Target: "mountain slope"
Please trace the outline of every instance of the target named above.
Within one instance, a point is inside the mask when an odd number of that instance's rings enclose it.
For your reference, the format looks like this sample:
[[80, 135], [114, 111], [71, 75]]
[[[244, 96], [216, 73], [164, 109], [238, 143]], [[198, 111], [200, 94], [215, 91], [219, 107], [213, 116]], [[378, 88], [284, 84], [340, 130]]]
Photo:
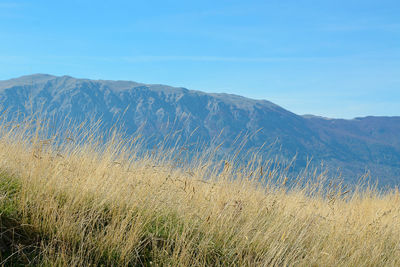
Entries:
[[118, 118], [124, 123], [127, 133], [132, 133], [140, 129], [146, 135], [159, 140], [171, 132], [171, 128], [182, 129], [182, 137], [208, 142], [218, 137], [223, 140], [225, 149], [231, 147], [238, 135], [245, 133], [258, 133], [248, 138], [247, 148], [259, 147], [265, 144], [277, 144], [271, 148], [274, 153], [279, 153], [288, 158], [297, 155], [296, 166], [301, 167], [305, 165], [308, 158], [313, 158], [315, 163], [323, 160], [331, 169], [340, 168], [346, 179], [353, 179], [364, 173], [366, 169], [371, 170], [373, 176], [378, 178], [382, 184], [396, 184], [400, 179], [400, 117], [371, 117], [348, 120], [326, 119], [313, 116], [299, 116], [268, 101], [248, 99], [240, 96], [225, 94], [209, 94], [198, 91], [161, 85], [150, 85], [126, 81], [113, 81], [78, 79], [67, 76], [58, 77], [49, 75], [38, 74], [0, 82], [0, 103], [12, 113], [17, 111], [27, 114], [39, 110], [49, 116], [65, 117], [80, 120], [88, 116], [100, 117], [109, 128]]

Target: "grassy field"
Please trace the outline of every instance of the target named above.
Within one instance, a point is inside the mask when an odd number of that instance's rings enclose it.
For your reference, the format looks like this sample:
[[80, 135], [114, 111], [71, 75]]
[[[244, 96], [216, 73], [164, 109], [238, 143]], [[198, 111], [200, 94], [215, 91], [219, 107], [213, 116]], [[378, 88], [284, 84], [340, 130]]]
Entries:
[[287, 188], [284, 177], [271, 182], [259, 183], [277, 176], [276, 171], [254, 161], [241, 167], [228, 160], [214, 162], [211, 155], [200, 155], [189, 163], [179, 162], [175, 156], [179, 153], [158, 149], [152, 153], [140, 154], [137, 141], [111, 135], [106, 145], [100, 145], [94, 133], [89, 129], [77, 136], [66, 131], [52, 135], [45, 133], [46, 125], [33, 132], [29, 125], [2, 124], [0, 131], [0, 265], [97, 266], [282, 266], [286, 265], [307, 266], [400, 266], [400, 196], [397, 190], [381, 193], [374, 189], [362, 188], [349, 191], [330, 185], [323, 187], [317, 183]]

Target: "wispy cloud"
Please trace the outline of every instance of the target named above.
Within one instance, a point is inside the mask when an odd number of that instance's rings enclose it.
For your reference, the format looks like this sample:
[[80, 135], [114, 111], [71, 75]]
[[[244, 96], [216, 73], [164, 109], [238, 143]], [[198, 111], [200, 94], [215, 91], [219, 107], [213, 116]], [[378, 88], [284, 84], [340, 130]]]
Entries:
[[17, 2], [0, 2], [0, 9], [13, 9], [23, 7], [27, 4], [21, 2], [15, 3]]
[[375, 23], [368, 22], [364, 22], [360, 21], [362, 22], [341, 23], [331, 24], [323, 26], [321, 29], [326, 31], [341, 32], [365, 31], [371, 31], [369, 30], [378, 31], [400, 31], [400, 23], [385, 23], [373, 22]]
[[19, 19], [26, 18], [26, 16], [21, 13], [21, 10], [26, 7], [28, 6], [28, 4], [24, 2], [1, 2], [1, 0], [0, 1], [0, 18], [11, 19]]
[[271, 62], [294, 61], [308, 61], [312, 60], [321, 59], [316, 57], [231, 57], [209, 56], [136, 56], [134, 57], [123, 57], [119, 59], [121, 60], [131, 62], [146, 62], [169, 61], [185, 61], [206, 62]]
[[[289, 63], [298, 62], [345, 62], [357, 60], [366, 61], [370, 61], [381, 60], [381, 57], [368, 56], [355, 54], [354, 55], [332, 56], [288, 56], [254, 57], [223, 56], [211, 56], [203, 55], [205, 56], [191, 55], [149, 55], [127, 56], [122, 56], [80, 55], [49, 55], [41, 56], [40, 59], [36, 57], [29, 57], [39, 60], [70, 60], [80, 62], [80, 61], [103, 62], [113, 63], [117, 62], [126, 63], [140, 63], [163, 62], [204, 62], [227, 63], [264, 63], [285, 62]], [[9, 58], [10, 55], [0, 54], [0, 57]]]
[[[329, 55], [315, 56], [308, 55], [302, 56], [281, 56], [259, 57], [249, 57], [227, 56], [180, 56], [150, 55], [138, 56], [116, 57], [101, 57], [96, 59], [100, 60], [113, 61], [138, 62], [156, 62], [179, 61], [206, 62], [235, 62], [252, 63], [285, 62], [318, 62], [327, 61], [344, 62], [357, 60], [366, 61], [382, 60], [382, 56], [378, 56], [361, 54], [346, 54], [344, 55], [339, 55], [327, 56]], [[398, 57], [391, 56], [391, 60]], [[394, 52], [388, 51], [392, 53]]]

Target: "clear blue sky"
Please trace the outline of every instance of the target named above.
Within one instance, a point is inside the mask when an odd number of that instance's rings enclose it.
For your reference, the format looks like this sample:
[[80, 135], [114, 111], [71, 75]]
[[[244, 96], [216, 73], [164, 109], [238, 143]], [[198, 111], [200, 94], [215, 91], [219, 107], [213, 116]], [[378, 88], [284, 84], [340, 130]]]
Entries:
[[86, 1], [82, 0], [56, 1], [0, 1], [0, 80], [33, 73], [45, 73], [97, 79], [122, 79], [148, 83], [161, 83], [209, 92], [226, 92], [272, 101], [296, 113], [348, 118], [369, 115], [400, 115], [400, 0], [360, 0], [304, 1], [300, 0], [254, 1], [219, 0], [185, 1]]

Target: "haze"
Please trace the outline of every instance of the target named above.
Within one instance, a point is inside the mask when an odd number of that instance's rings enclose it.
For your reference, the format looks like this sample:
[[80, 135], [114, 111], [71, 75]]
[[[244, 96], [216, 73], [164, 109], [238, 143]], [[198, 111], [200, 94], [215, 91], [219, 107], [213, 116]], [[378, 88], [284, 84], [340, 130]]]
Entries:
[[95, 79], [130, 80], [147, 83], [158, 83], [211, 92], [227, 92], [254, 98], [270, 100], [298, 114], [312, 114], [330, 117], [350, 118], [369, 115], [400, 115], [400, 5], [397, 1], [200, 1], [0, 1], [0, 79], [7, 79], [33, 73], [46, 73]]

